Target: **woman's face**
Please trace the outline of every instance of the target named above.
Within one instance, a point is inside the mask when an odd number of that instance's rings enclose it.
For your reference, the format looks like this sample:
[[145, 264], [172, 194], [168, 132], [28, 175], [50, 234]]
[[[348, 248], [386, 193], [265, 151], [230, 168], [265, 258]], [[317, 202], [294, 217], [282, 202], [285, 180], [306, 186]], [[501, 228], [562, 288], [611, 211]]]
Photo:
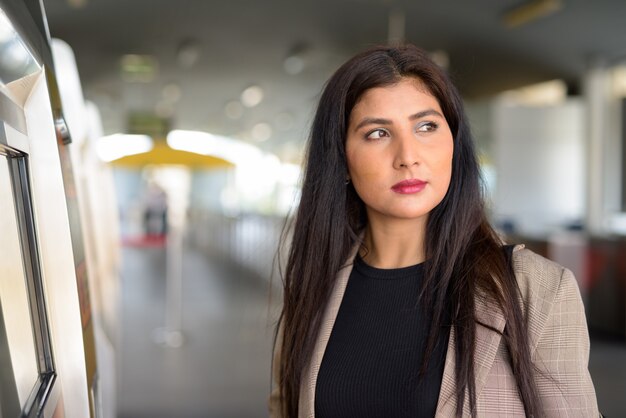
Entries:
[[441, 202], [448, 190], [452, 173], [453, 139], [452, 134], [438, 102], [417, 78], [404, 78], [398, 83], [390, 86], [373, 88], [365, 92], [354, 107], [350, 115], [346, 143], [346, 152], [349, 175], [357, 193], [364, 203], [369, 220], [414, 219], [426, 220], [428, 213]]

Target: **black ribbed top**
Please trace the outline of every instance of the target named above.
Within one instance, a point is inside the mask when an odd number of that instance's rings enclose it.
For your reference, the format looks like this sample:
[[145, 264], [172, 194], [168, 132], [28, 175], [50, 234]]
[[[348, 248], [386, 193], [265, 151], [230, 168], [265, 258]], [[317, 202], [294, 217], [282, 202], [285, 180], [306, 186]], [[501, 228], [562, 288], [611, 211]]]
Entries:
[[395, 269], [379, 269], [368, 265], [357, 255], [323, 359], [316, 384], [315, 409], [317, 418], [370, 417], [434, 417], [444, 368], [449, 332], [449, 327], [442, 332], [425, 374], [420, 380], [419, 375], [427, 342], [430, 320], [429, 309], [423, 309], [416, 303], [423, 276], [423, 264]]

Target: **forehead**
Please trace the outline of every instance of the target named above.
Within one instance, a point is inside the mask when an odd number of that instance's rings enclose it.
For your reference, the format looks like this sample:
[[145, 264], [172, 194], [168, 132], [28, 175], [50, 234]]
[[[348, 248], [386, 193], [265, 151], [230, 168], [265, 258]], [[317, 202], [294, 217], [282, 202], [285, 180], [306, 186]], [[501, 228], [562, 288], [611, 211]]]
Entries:
[[426, 106], [441, 111], [438, 100], [433, 95], [427, 86], [420, 79], [412, 77], [405, 77], [396, 83], [390, 85], [375, 87], [364, 91], [355, 104], [351, 112], [351, 116], [365, 112], [372, 111], [398, 110], [411, 106], [407, 111], [414, 111], [420, 107]]

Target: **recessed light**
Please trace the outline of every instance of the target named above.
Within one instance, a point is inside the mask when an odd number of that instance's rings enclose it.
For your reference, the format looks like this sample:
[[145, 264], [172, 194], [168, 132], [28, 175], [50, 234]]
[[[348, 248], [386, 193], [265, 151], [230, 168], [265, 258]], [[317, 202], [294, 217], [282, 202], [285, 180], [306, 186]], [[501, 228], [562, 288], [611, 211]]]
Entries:
[[295, 75], [299, 74], [303, 71], [305, 67], [305, 63], [303, 58], [299, 56], [293, 55], [295, 56], [290, 56], [285, 59], [283, 65], [286, 72], [291, 75]]
[[272, 135], [272, 128], [268, 123], [262, 122], [257, 124], [252, 128], [251, 133], [252, 138], [256, 141], [262, 142], [268, 140]]
[[241, 101], [243, 105], [250, 108], [258, 105], [263, 100], [264, 94], [263, 90], [258, 86], [254, 85], [247, 88], [242, 92], [241, 97]]
[[150, 82], [154, 80], [158, 71], [158, 65], [156, 59], [150, 55], [127, 54], [121, 57], [121, 67], [122, 77], [125, 81], [134, 82]]

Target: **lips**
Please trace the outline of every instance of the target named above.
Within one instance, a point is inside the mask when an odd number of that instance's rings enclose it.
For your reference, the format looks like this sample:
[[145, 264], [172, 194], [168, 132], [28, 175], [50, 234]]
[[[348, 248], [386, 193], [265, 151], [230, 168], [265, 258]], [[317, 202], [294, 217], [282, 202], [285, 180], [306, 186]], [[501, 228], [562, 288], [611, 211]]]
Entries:
[[399, 182], [390, 188], [395, 192], [401, 194], [412, 194], [417, 193], [424, 189], [428, 182], [422, 180], [416, 179], [409, 179]]

